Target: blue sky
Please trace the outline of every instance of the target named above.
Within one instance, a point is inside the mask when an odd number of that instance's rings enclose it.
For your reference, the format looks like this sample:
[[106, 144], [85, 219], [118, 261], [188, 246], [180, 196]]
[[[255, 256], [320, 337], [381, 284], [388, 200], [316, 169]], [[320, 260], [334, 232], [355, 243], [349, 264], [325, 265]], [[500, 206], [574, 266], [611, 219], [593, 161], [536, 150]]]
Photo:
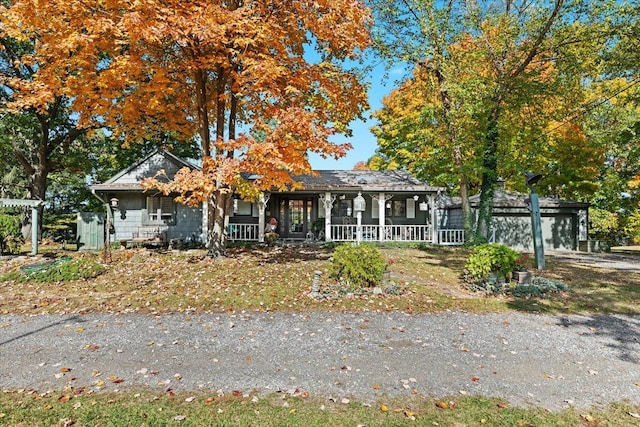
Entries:
[[350, 127], [353, 131], [353, 136], [348, 138], [341, 135], [332, 139], [333, 142], [340, 143], [349, 142], [354, 147], [346, 153], [347, 155], [337, 160], [332, 158], [324, 159], [314, 153], [310, 155], [311, 166], [316, 170], [351, 170], [357, 162], [368, 160], [375, 152], [377, 145], [376, 137], [371, 133], [370, 128], [376, 124], [376, 120], [369, 118], [373, 112], [381, 108], [382, 104], [382, 99], [392, 90], [395, 85], [395, 80], [399, 78], [404, 71], [399, 68], [390, 70], [388, 78], [385, 78], [385, 68], [382, 63], [374, 68], [368, 79], [371, 85], [369, 92], [369, 100], [370, 108], [363, 116], [369, 120], [363, 121], [361, 120], [351, 123]]

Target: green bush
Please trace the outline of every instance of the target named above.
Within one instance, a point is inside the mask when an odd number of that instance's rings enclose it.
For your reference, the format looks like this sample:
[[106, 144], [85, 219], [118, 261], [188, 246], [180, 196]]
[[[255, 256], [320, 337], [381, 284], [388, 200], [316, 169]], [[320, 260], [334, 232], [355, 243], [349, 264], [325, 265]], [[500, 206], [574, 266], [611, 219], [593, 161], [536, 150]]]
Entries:
[[466, 272], [470, 275], [473, 280], [479, 280], [483, 281], [489, 278], [490, 275], [494, 274], [499, 278], [508, 280], [512, 277], [512, 273], [518, 268], [518, 263], [522, 255], [518, 252], [500, 244], [482, 244], [474, 248], [466, 263], [465, 268]]
[[341, 278], [351, 287], [357, 288], [362, 287], [373, 287], [381, 284], [386, 267], [384, 258], [380, 250], [375, 246], [368, 244], [353, 245], [347, 244], [336, 247], [333, 257], [331, 276], [335, 278]]
[[0, 213], [0, 254], [15, 254], [19, 253], [24, 242], [21, 231], [21, 222], [19, 216]]
[[23, 266], [20, 273], [14, 273], [9, 276], [1, 277], [0, 281], [15, 280], [25, 282], [50, 282], [48, 283], [94, 278], [106, 271], [104, 267], [92, 259], [86, 258], [73, 259], [69, 257], [63, 257], [57, 260]]

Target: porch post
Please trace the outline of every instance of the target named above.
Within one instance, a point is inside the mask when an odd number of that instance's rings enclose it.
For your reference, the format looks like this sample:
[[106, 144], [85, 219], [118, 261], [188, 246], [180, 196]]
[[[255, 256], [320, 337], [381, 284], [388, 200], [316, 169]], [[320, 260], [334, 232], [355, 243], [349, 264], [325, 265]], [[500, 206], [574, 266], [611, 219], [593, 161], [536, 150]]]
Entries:
[[268, 193], [265, 197], [265, 193], [261, 193], [257, 204], [259, 209], [258, 218], [259, 223], [258, 224], [259, 229], [258, 230], [258, 241], [262, 243], [264, 240], [264, 235], [266, 224], [266, 220], [265, 216], [266, 206], [269, 200], [270, 196]]
[[331, 230], [331, 213], [333, 202], [335, 201], [335, 197], [332, 198], [331, 192], [325, 192], [324, 197], [319, 197], [324, 207], [325, 213], [324, 212], [325, 218], [325, 241], [332, 241]]
[[432, 219], [431, 217], [432, 229], [432, 243], [435, 244], [439, 244], [438, 237], [439, 234], [438, 231], [437, 215], [436, 208], [435, 197], [432, 195], [430, 195], [430, 208]]
[[378, 208], [379, 226], [380, 232], [379, 237], [379, 241], [383, 241], [386, 240], [386, 234], [385, 230], [386, 220], [385, 215], [386, 211], [385, 207], [386, 201], [385, 192], [380, 192], [378, 198]]

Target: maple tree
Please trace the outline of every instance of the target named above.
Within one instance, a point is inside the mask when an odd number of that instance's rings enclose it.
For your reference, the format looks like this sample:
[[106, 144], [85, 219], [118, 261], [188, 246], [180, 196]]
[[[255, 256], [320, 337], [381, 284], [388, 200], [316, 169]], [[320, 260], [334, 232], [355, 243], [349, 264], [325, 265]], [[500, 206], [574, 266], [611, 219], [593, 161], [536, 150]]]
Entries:
[[[209, 202], [209, 233], [207, 241], [212, 256], [224, 252], [224, 221], [231, 205], [230, 194], [243, 171], [260, 177], [249, 185], [253, 192], [295, 184], [291, 176], [311, 171], [307, 156], [309, 151], [326, 156], [342, 156], [349, 145], [328, 142], [334, 132], [346, 132], [348, 123], [360, 115], [366, 105], [366, 92], [357, 75], [343, 67], [344, 61], [354, 59], [369, 43], [367, 28], [371, 17], [361, 1], [327, 0], [282, 2], [266, 0], [195, 1], [191, 2], [147, 0], [135, 1], [73, 2], [18, 0], [3, 10], [3, 29], [18, 40], [27, 40], [37, 35], [36, 53], [40, 66], [34, 80], [19, 88], [21, 105], [44, 105], [53, 93], [68, 96], [78, 117], [78, 127], [106, 126], [128, 141], [137, 141], [160, 129], [174, 132], [183, 140], [197, 134], [202, 148], [202, 170], [190, 172], [182, 170], [172, 183], [149, 183], [165, 192], [181, 194], [179, 200], [186, 203]], [[309, 60], [309, 52], [315, 48], [318, 60]]]

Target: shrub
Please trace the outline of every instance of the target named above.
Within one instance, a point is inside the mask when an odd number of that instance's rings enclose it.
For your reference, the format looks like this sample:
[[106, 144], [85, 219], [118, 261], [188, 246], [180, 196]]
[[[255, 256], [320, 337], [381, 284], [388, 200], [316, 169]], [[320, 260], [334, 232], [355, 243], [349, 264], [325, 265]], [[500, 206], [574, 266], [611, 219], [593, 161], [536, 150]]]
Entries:
[[495, 274], [499, 278], [507, 280], [511, 278], [512, 274], [518, 267], [518, 262], [521, 258], [521, 254], [518, 252], [500, 244], [482, 244], [474, 248], [466, 263], [465, 268], [466, 272], [470, 275], [473, 280], [478, 280], [483, 281], [488, 279], [491, 274]]
[[73, 259], [69, 257], [63, 257], [58, 260], [23, 266], [22, 269], [22, 274], [17, 277], [13, 277], [13, 279], [26, 282], [58, 282], [94, 278], [106, 271], [104, 267], [92, 259], [84, 258]]
[[9, 215], [0, 213], [0, 254], [6, 254], [4, 253], [15, 254], [19, 253], [24, 242], [21, 232], [21, 222], [19, 217], [14, 215]]
[[384, 258], [380, 250], [375, 246], [368, 244], [353, 245], [345, 244], [337, 247], [334, 253], [331, 273], [332, 277], [341, 278], [351, 287], [373, 287], [381, 284], [386, 267]]

